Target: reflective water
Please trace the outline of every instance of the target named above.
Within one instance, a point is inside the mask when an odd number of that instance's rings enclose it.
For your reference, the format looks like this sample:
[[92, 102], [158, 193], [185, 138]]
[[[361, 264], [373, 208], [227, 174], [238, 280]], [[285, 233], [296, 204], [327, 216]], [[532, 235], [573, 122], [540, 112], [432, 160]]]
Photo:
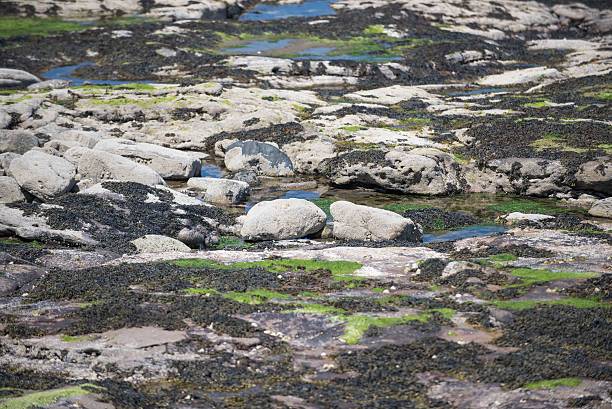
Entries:
[[133, 81], [105, 80], [100, 80], [75, 77], [74, 72], [82, 67], [93, 66], [95, 63], [87, 61], [79, 64], [54, 68], [42, 73], [42, 77], [47, 80], [57, 79], [70, 81], [72, 86], [77, 86], [85, 84], [102, 85], [120, 85], [136, 83], [147, 83], [150, 81]]
[[223, 170], [218, 166], [213, 164], [207, 164], [203, 163], [201, 167], [201, 169], [200, 176], [203, 177], [222, 178], [224, 174]]
[[498, 225], [477, 225], [473, 226], [468, 226], [460, 229], [434, 234], [423, 234], [423, 243], [443, 242], [448, 241], [452, 241], [475, 237], [490, 236], [507, 231], [506, 227]]
[[241, 21], [265, 21], [283, 19], [293, 17], [311, 17], [326, 16], [335, 14], [335, 10], [330, 5], [337, 0], [306, 0], [300, 3], [279, 4], [267, 3], [260, 3], [239, 17]]

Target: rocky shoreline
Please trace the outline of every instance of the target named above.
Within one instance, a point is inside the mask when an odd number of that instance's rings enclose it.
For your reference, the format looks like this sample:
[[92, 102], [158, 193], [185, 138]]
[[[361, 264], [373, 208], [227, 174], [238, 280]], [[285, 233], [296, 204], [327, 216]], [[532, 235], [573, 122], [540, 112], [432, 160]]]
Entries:
[[608, 408], [611, 404], [612, 159], [611, 83], [612, 67], [612, 12], [598, 2], [451, 0], [440, 1], [286, 0], [271, 3], [251, 1], [0, 1], [0, 328], [0, 408], [493, 408]]

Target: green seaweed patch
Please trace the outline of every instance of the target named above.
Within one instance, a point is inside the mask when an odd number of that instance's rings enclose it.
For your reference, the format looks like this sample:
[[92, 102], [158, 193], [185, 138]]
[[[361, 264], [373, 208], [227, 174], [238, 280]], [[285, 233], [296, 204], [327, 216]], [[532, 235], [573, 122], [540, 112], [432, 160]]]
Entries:
[[0, 409], [25, 409], [49, 406], [62, 399], [72, 398], [102, 391], [102, 388], [92, 384], [84, 384], [80, 385], [59, 389], [31, 393], [20, 397], [10, 398], [0, 402]]
[[153, 91], [157, 89], [154, 85], [145, 83], [127, 83], [129, 84], [109, 85], [102, 85], [92, 84], [75, 86], [70, 88], [79, 90], [90, 91], [120, 90], [145, 91]]
[[383, 209], [395, 212], [396, 213], [402, 214], [408, 211], [421, 210], [434, 207], [430, 205], [412, 203], [402, 202], [393, 203], [383, 206]]
[[367, 330], [373, 327], [380, 328], [384, 328], [404, 324], [411, 322], [419, 322], [426, 323], [430, 318], [429, 314], [422, 313], [420, 314], [411, 314], [398, 317], [380, 317], [365, 315], [353, 315], [341, 318], [346, 322], [346, 325], [344, 333], [341, 338], [346, 344], [353, 345], [359, 343]]
[[178, 259], [170, 261], [174, 265], [185, 268], [198, 268], [219, 269], [224, 270], [235, 269], [262, 268], [272, 273], [283, 273], [289, 271], [302, 271], [309, 272], [323, 270], [328, 270], [336, 281], [345, 281], [362, 280], [365, 278], [353, 276], [356, 271], [363, 266], [359, 262], [348, 261], [311, 260], [303, 259], [284, 259], [264, 260], [249, 262], [237, 262], [229, 264], [224, 264], [208, 259]]
[[510, 269], [510, 274], [515, 277], [520, 278], [521, 283], [517, 285], [512, 285], [509, 287], [528, 286], [545, 283], [553, 281], [564, 280], [586, 279], [591, 278], [598, 277], [599, 273], [587, 272], [566, 272], [564, 271], [556, 272], [544, 269], [518, 268]]
[[76, 336], [66, 335], [61, 335], [60, 339], [61, 339], [62, 342], [72, 343], [83, 342], [89, 341], [93, 339], [93, 336], [89, 335]]
[[363, 33], [367, 35], [385, 35], [385, 26], [381, 24], [372, 24], [374, 25], [370, 25], [363, 30]]
[[75, 22], [65, 21], [53, 18], [32, 18], [10, 17], [0, 17], [0, 38], [8, 38], [24, 36], [47, 36], [56, 33], [66, 32], [83, 31], [90, 28]]
[[291, 296], [281, 293], [265, 289], [256, 289], [243, 292], [229, 292], [222, 295], [224, 298], [229, 299], [236, 302], [244, 303], [254, 305], [262, 304], [268, 302], [272, 300], [286, 300], [291, 299]]
[[519, 198], [507, 200], [487, 206], [488, 211], [505, 214], [514, 212], [531, 213], [547, 214], [549, 215], [562, 213], [570, 211], [566, 208], [560, 208], [548, 202], [529, 199]]
[[184, 290], [187, 294], [196, 295], [203, 295], [207, 296], [214, 295], [219, 293], [217, 290], [209, 288], [188, 288]]
[[550, 150], [556, 150], [565, 152], [582, 153], [588, 152], [591, 149], [587, 148], [574, 147], [568, 144], [565, 137], [557, 133], [553, 132], [550, 132], [543, 135], [542, 138], [535, 140], [529, 145], [537, 151]]
[[233, 236], [221, 236], [218, 243], [212, 248], [217, 249], [235, 249], [233, 250], [253, 248], [254, 244], [246, 242], [240, 238]]
[[28, 242], [13, 238], [3, 238], [5, 239], [0, 239], [0, 244], [5, 245], [27, 245], [37, 249], [41, 249], [44, 248], [44, 245], [36, 240]]
[[519, 311], [523, 310], [532, 309], [541, 306], [553, 306], [558, 305], [569, 306], [580, 309], [591, 308], [611, 308], [612, 304], [593, 299], [568, 297], [569, 298], [565, 298], [554, 300], [495, 300], [490, 302], [490, 304], [498, 308], [502, 309]]
[[311, 199], [310, 201], [323, 210], [328, 217], [332, 216], [331, 215], [330, 208], [331, 204], [335, 202], [336, 201], [335, 199], [325, 198], [319, 198], [317, 199]]
[[90, 101], [91, 104], [96, 105], [123, 106], [128, 105], [135, 105], [141, 108], [151, 108], [157, 105], [165, 103], [172, 102], [176, 100], [176, 96], [165, 96], [163, 97], [158, 97], [142, 99], [136, 99], [124, 97], [115, 98], [111, 99], [94, 99]]
[[546, 380], [542, 380], [528, 383], [523, 386], [523, 388], [531, 390], [552, 389], [560, 387], [576, 387], [583, 383], [581, 379], [573, 377], [566, 377], [568, 378], [563, 378]]
[[278, 96], [274, 95], [272, 96], [262, 96], [261, 99], [264, 100], [268, 101], [273, 102], [281, 100], [283, 100], [284, 99]]
[[492, 255], [485, 258], [477, 259], [478, 263], [485, 265], [491, 265], [497, 268], [502, 268], [511, 262], [518, 260], [517, 256], [511, 253], [500, 253], [498, 254]]
[[342, 126], [340, 129], [350, 132], [355, 132], [363, 130], [367, 130], [368, 128], [363, 126], [357, 125], [349, 125], [345, 126]]
[[399, 124], [404, 128], [412, 130], [419, 130], [428, 125], [432, 123], [430, 118], [415, 117], [402, 118], [404, 119], [399, 120]]
[[551, 101], [543, 99], [544, 100], [540, 100], [523, 104], [522, 106], [528, 108], [534, 108], [538, 109], [547, 107], [551, 105]]

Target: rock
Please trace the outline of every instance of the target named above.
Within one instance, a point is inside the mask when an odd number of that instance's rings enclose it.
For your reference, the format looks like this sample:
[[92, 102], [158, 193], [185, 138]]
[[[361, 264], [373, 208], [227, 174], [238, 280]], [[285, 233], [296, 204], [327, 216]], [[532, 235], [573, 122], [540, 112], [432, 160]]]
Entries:
[[608, 197], [608, 198], [600, 200], [593, 204], [593, 205], [589, 211], [590, 215], [598, 217], [602, 217], [612, 219], [612, 197]]
[[66, 88], [70, 86], [70, 81], [57, 79], [52, 80], [47, 80], [32, 84], [28, 86], [28, 90], [32, 90], [36, 91], [43, 90], [59, 89]]
[[108, 152], [128, 158], [134, 161], [148, 166], [159, 173], [165, 179], [187, 179], [199, 173], [201, 166], [200, 160], [195, 155], [178, 150], [147, 143], [138, 143], [124, 139], [104, 139], [96, 144], [94, 149]]
[[12, 161], [14, 159], [22, 155], [19, 154], [10, 152], [7, 152], [5, 153], [0, 154], [0, 167], [4, 172], [8, 173], [9, 168]]
[[0, 131], [9, 127], [12, 121], [12, 119], [9, 113], [2, 109], [0, 109]]
[[541, 82], [545, 80], [554, 80], [563, 78], [563, 75], [557, 70], [553, 68], [541, 67], [534, 67], [532, 68], [522, 69], [505, 72], [501, 74], [490, 75], [483, 78], [478, 81], [479, 84], [485, 86], [503, 86], [523, 84], [534, 82]]
[[155, 51], [158, 55], [169, 58], [171, 57], [175, 57], [177, 55], [177, 51], [175, 50], [163, 47], [163, 48], [158, 49]]
[[74, 166], [69, 162], [61, 157], [50, 155], [40, 151], [32, 150], [19, 157], [12, 160], [9, 169], [10, 173], [21, 187], [23, 189], [34, 196], [44, 201], [49, 200], [57, 196], [70, 191], [74, 184], [76, 171]]
[[236, 180], [205, 177], [199, 177], [195, 178], [190, 178], [187, 183], [187, 187], [204, 192], [204, 200], [209, 202], [225, 204], [236, 204], [245, 201], [249, 194], [249, 187], [248, 183]]
[[580, 189], [589, 190], [605, 193], [607, 195], [612, 195], [612, 157], [605, 156], [582, 164], [579, 168], [576, 174], [576, 188]]
[[11, 263], [2, 265], [3, 273], [0, 277], [0, 296], [7, 296], [18, 290], [22, 292], [24, 291], [24, 287], [38, 279], [45, 274], [45, 270], [33, 265]]
[[293, 175], [293, 165], [288, 156], [275, 146], [268, 143], [253, 141], [238, 141], [228, 146], [225, 155], [225, 165], [227, 169], [233, 172], [244, 170], [255, 170], [259, 175], [274, 176], [288, 176]]
[[431, 148], [418, 148], [407, 152], [400, 150], [392, 150], [386, 153], [378, 150], [368, 151], [353, 151], [322, 163], [322, 172], [327, 175], [334, 184], [343, 185], [359, 185], [406, 193], [438, 195], [454, 193], [463, 189], [459, 173], [459, 167], [451, 156], [441, 151]]
[[161, 235], [146, 235], [132, 241], [131, 242], [136, 248], [139, 253], [152, 253], [175, 252], [189, 252], [191, 249], [186, 245], [180, 241], [173, 238]]
[[96, 144], [102, 140], [102, 134], [98, 132], [91, 131], [77, 130], [66, 130], [60, 133], [51, 134], [49, 139], [70, 143], [75, 143], [81, 146], [88, 148], [93, 148]]
[[508, 224], [515, 224], [521, 222], [530, 222], [539, 223], [543, 221], [551, 220], [555, 218], [554, 216], [541, 214], [530, 214], [518, 212], [513, 212], [499, 217]]
[[31, 133], [27, 131], [17, 130], [0, 130], [0, 153], [10, 152], [22, 154], [40, 145], [39, 139]]
[[0, 68], [0, 88], [4, 88], [25, 87], [33, 83], [40, 82], [40, 79], [33, 75], [25, 71], [16, 69]]
[[333, 236], [339, 239], [350, 240], [376, 241], [397, 240], [420, 242], [422, 233], [420, 226], [415, 224], [412, 220], [405, 218], [396, 213], [387, 210], [358, 205], [345, 201], [333, 202], [330, 208], [331, 215], [333, 219]]
[[180, 230], [176, 238], [191, 248], [198, 249], [202, 249], [218, 243], [219, 242], [219, 238], [216, 232], [207, 230], [206, 228], [200, 225], [186, 227]]
[[336, 149], [333, 141], [320, 139], [312, 139], [314, 140], [301, 141], [297, 141], [283, 146], [283, 150], [287, 153], [294, 166], [296, 171], [302, 173], [318, 173], [320, 164], [326, 159], [332, 158], [336, 156]]
[[275, 240], [296, 239], [305, 237], [319, 232], [325, 227], [326, 215], [321, 209], [311, 202], [301, 199], [278, 199], [270, 201], [261, 202], [252, 207], [247, 214], [240, 232], [241, 236], [247, 240]]
[[13, 203], [25, 201], [26, 199], [21, 190], [19, 185], [14, 178], [7, 176], [0, 176], [0, 203]]
[[93, 183], [109, 180], [137, 182], [146, 185], [165, 185], [163, 178], [156, 172], [147, 166], [133, 161], [122, 156], [99, 150], [93, 150], [85, 148], [72, 148], [66, 152], [65, 156], [78, 161], [77, 169], [82, 179], [83, 178], [91, 179]]

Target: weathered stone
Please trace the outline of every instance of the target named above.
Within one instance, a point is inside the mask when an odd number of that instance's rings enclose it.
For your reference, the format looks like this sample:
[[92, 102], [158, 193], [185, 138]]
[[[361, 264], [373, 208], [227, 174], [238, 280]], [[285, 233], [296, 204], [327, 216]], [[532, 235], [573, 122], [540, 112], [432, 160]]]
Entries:
[[227, 169], [233, 172], [244, 170], [255, 170], [259, 175], [274, 176], [289, 176], [293, 174], [293, 165], [288, 156], [272, 144], [254, 141], [238, 141], [228, 146], [224, 161]]
[[161, 235], [146, 235], [132, 241], [131, 242], [136, 248], [139, 253], [152, 253], [175, 252], [189, 252], [190, 248], [180, 241], [173, 238]]
[[277, 200], [261, 202], [252, 207], [247, 214], [240, 233], [242, 237], [248, 240], [278, 240], [302, 238], [320, 232], [325, 225], [326, 215], [322, 210], [311, 202], [301, 199], [277, 199]]
[[92, 150], [85, 148], [73, 148], [66, 152], [65, 156], [78, 159], [78, 172], [82, 178], [90, 179], [95, 183], [107, 180], [128, 181], [140, 183], [147, 185], [164, 185], [165, 183], [163, 179], [159, 174], [149, 167], [126, 158], [122, 156], [99, 150]]
[[499, 217], [508, 224], [515, 224], [521, 222], [531, 222], [538, 223], [544, 221], [551, 220], [555, 218], [554, 216], [541, 214], [532, 214], [517, 212], [513, 212]]
[[26, 199], [24, 195], [21, 190], [19, 185], [14, 178], [7, 176], [0, 176], [0, 203], [12, 203], [25, 201]]
[[200, 160], [192, 154], [178, 150], [147, 143], [137, 143], [129, 140], [121, 139], [104, 139], [96, 144], [94, 149], [108, 152], [125, 157], [134, 161], [148, 166], [159, 173], [164, 179], [187, 179], [199, 173], [201, 165]]
[[576, 188], [587, 190], [591, 190], [604, 193], [608, 195], [612, 195], [612, 157], [605, 156], [582, 164], [579, 168], [576, 174]]
[[29, 85], [27, 88], [34, 91], [43, 90], [60, 89], [69, 87], [71, 81], [56, 79], [50, 80], [43, 81]]
[[34, 196], [42, 200], [48, 200], [67, 192], [72, 188], [75, 182], [75, 168], [71, 163], [60, 157], [54, 156], [40, 151], [32, 150], [19, 157], [12, 160], [9, 169], [10, 173], [21, 187], [23, 189]]
[[421, 240], [422, 231], [418, 225], [411, 220], [391, 211], [354, 204], [346, 201], [336, 201], [330, 206], [330, 210], [333, 221], [333, 236], [339, 239], [350, 240], [376, 241], [397, 240], [413, 241], [417, 242]]
[[593, 216], [600, 217], [608, 218], [612, 219], [612, 197], [608, 197], [608, 198], [600, 200], [594, 203], [590, 210], [589, 209], [589, 214]]
[[10, 152], [22, 154], [30, 150], [35, 147], [38, 147], [40, 143], [39, 139], [31, 133], [27, 131], [17, 130], [0, 130], [0, 153]]
[[27, 72], [22, 70], [5, 68], [0, 68], [0, 88], [7, 87], [23, 87], [41, 81], [37, 77]]
[[195, 190], [204, 191], [204, 200], [215, 203], [236, 204], [245, 201], [249, 194], [249, 185], [245, 182], [236, 180], [205, 177], [199, 177], [195, 178], [190, 178], [187, 183], [187, 186]]

